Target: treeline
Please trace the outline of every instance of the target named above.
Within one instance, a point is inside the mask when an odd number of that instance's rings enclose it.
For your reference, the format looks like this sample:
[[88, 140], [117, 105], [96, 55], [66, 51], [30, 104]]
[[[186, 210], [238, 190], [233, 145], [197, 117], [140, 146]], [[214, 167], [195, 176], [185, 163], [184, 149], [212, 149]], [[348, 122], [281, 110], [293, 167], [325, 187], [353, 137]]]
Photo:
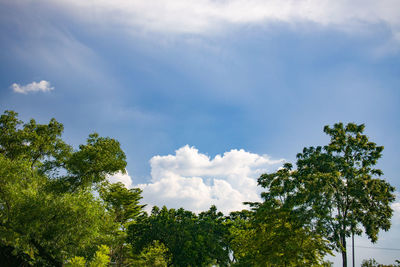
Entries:
[[375, 243], [380, 230], [389, 230], [392, 212], [390, 205], [395, 200], [394, 187], [379, 177], [384, 173], [375, 166], [382, 153], [383, 148], [370, 141], [363, 133], [364, 125], [338, 123], [332, 127], [326, 126], [323, 131], [330, 136], [330, 143], [323, 147], [309, 147], [297, 155], [296, 169], [288, 163], [274, 173], [260, 175], [258, 182], [264, 189], [261, 203], [248, 203], [249, 209], [224, 215], [214, 206], [199, 214], [183, 209], [153, 208], [149, 215], [144, 210], [144, 205], [140, 204], [141, 190], [137, 188], [127, 189], [120, 183], [109, 184], [107, 177], [119, 171], [125, 172], [126, 158], [117, 140], [90, 134], [86, 143], [74, 149], [62, 139], [63, 125], [53, 119], [47, 124], [39, 124], [34, 120], [23, 123], [14, 111], [6, 111], [0, 118], [0, 266], [331, 266], [323, 257], [336, 251], [342, 252], [343, 266], [347, 266], [346, 238], [364, 233]]

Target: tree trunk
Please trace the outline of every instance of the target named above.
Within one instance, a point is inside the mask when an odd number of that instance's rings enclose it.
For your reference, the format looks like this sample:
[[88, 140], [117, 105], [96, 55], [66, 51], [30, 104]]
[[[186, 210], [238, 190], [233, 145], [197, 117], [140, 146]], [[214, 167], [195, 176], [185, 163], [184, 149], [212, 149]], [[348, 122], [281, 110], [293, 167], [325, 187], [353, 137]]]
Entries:
[[343, 265], [341, 266], [346, 267], [347, 267], [347, 259], [346, 242], [346, 237], [344, 236], [341, 237], [342, 251], [341, 250], [342, 254], [342, 257]]

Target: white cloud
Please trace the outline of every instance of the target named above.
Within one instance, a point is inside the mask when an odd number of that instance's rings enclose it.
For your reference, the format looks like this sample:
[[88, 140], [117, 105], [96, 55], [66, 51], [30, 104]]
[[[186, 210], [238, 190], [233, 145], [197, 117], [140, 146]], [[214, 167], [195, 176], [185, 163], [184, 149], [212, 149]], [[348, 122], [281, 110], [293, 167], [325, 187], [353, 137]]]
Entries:
[[112, 1], [104, 0], [89, 0], [85, 1], [75, 0], [62, 0], [57, 3], [63, 6], [63, 10], [68, 10], [81, 19], [106, 25], [110, 23], [125, 28], [131, 28], [165, 32], [188, 33], [197, 33], [206, 34], [222, 28], [228, 25], [255, 24], [264, 24], [270, 22], [282, 22], [293, 24], [300, 22], [311, 22], [319, 25], [339, 28], [344, 30], [365, 28], [366, 32], [370, 30], [369, 24], [385, 24], [393, 31], [393, 39], [400, 34], [400, 0], [337, 0], [333, 1], [329, 0], [150, 0], [146, 1], [138, 0], [116, 0]]
[[12, 88], [14, 92], [18, 93], [27, 94], [31, 92], [48, 92], [55, 89], [53, 88], [55, 87], [51, 87], [50, 82], [43, 80], [39, 82], [34, 82], [24, 85], [22, 85], [15, 83], [12, 84], [11, 87]]
[[128, 187], [128, 189], [132, 187], [132, 180], [130, 176], [126, 170], [126, 173], [124, 174], [121, 172], [119, 172], [111, 176], [107, 177], [107, 180], [112, 183], [115, 183], [120, 182], [124, 184], [127, 189]]
[[398, 192], [395, 193], [396, 197], [396, 202], [394, 202], [391, 206], [391, 207], [393, 210], [392, 224], [395, 225], [399, 225], [400, 227], [400, 193]]
[[155, 205], [160, 206], [165, 205], [170, 208], [177, 208], [181, 207], [196, 212], [207, 210], [214, 203], [217, 208], [225, 213], [236, 210], [240, 210], [247, 207], [242, 202], [249, 201], [260, 201], [260, 189], [257, 185], [257, 178], [264, 172], [273, 170], [282, 164], [283, 160], [271, 160], [267, 155], [260, 155], [240, 150], [232, 150], [221, 155], [217, 155], [212, 159], [206, 155], [201, 153], [194, 147], [185, 146], [175, 151], [176, 155], [158, 156], [154, 156], [150, 161], [152, 178], [151, 183], [136, 185], [143, 189], [143, 202], [149, 205], [150, 207]]

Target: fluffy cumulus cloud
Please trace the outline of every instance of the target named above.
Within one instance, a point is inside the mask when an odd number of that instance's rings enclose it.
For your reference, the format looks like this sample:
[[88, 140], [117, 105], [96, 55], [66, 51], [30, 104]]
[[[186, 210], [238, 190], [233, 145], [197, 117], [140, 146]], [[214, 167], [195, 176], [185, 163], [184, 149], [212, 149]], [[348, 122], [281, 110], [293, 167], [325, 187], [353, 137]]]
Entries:
[[48, 92], [54, 90], [54, 86], [53, 88], [48, 81], [43, 80], [39, 82], [34, 82], [24, 85], [22, 85], [15, 83], [12, 84], [11, 87], [12, 88], [14, 92], [18, 93], [27, 94], [33, 92]]
[[257, 185], [257, 179], [261, 173], [274, 170], [282, 164], [283, 160], [273, 160], [269, 157], [265, 155], [260, 155], [240, 150], [233, 150], [226, 152], [222, 155], [218, 155], [213, 158], [201, 153], [195, 147], [184, 146], [176, 151], [175, 155], [155, 156], [150, 160], [152, 181], [150, 183], [137, 185], [143, 189], [143, 201], [151, 207], [155, 205], [159, 206], [164, 205], [170, 208], [177, 208], [182, 207], [197, 212], [207, 210], [213, 203], [217, 208], [225, 213], [236, 210], [240, 210], [246, 207], [242, 202], [249, 201], [260, 201], [259, 193], [260, 189]]
[[108, 181], [112, 183], [115, 183], [120, 182], [124, 184], [126, 188], [131, 188], [132, 186], [132, 180], [130, 176], [126, 170], [126, 173], [119, 172], [111, 176], [107, 177]]
[[[147, 1], [137, 0], [116, 0], [112, 1], [100, 0], [89, 0], [85, 1], [75, 0], [59, 0], [56, 5], [62, 5], [64, 10], [68, 10], [78, 17], [84, 20], [96, 21], [103, 24], [113, 23], [127, 28], [131, 27], [166, 32], [191, 33], [209, 33], [228, 25], [253, 24], [264, 24], [270, 22], [282, 22], [293, 24], [300, 22], [311, 22], [319, 25], [339, 28], [345, 30], [359, 28], [370, 29], [367, 25], [376, 24], [386, 24], [393, 33], [393, 37], [400, 39], [400, 18], [398, 10], [400, 10], [400, 0], [337, 0], [333, 1], [325, 0], [151, 0]], [[42, 0], [51, 4], [54, 1]]]
[[400, 192], [396, 192], [396, 202], [394, 202], [391, 206], [393, 210], [392, 224], [393, 223], [395, 225], [400, 226]]

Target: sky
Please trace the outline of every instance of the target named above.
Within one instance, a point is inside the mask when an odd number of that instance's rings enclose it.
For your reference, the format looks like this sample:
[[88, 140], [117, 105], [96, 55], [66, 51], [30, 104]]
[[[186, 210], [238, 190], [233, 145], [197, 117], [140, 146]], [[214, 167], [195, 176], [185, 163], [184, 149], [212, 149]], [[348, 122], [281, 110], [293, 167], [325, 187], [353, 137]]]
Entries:
[[[256, 181], [260, 174], [274, 171], [285, 162], [294, 162], [296, 154], [305, 147], [326, 144], [330, 140], [323, 132], [323, 126], [341, 122], [364, 123], [370, 140], [386, 147], [378, 165], [385, 173], [384, 178], [400, 191], [400, 118], [400, 0], [335, 0], [147, 0], [85, 0], [0, 0], [0, 111], [15, 110], [24, 121], [34, 118], [40, 123], [46, 123], [53, 117], [64, 124], [64, 139], [76, 148], [93, 132], [117, 139], [127, 156], [127, 174], [115, 174], [110, 180], [123, 182], [128, 187], [143, 188], [143, 202], [149, 205], [166, 205], [170, 208], [182, 207], [197, 212], [208, 209], [213, 203], [225, 213], [245, 208], [243, 201], [260, 201], [259, 193], [264, 189], [258, 187]], [[364, 237], [356, 238], [356, 262], [373, 257], [381, 263], [393, 263], [400, 251], [381, 248], [400, 249], [400, 201], [398, 197], [392, 207], [395, 211], [390, 232], [382, 233], [377, 244], [373, 245]], [[340, 257], [330, 257], [337, 267], [342, 263]]]

